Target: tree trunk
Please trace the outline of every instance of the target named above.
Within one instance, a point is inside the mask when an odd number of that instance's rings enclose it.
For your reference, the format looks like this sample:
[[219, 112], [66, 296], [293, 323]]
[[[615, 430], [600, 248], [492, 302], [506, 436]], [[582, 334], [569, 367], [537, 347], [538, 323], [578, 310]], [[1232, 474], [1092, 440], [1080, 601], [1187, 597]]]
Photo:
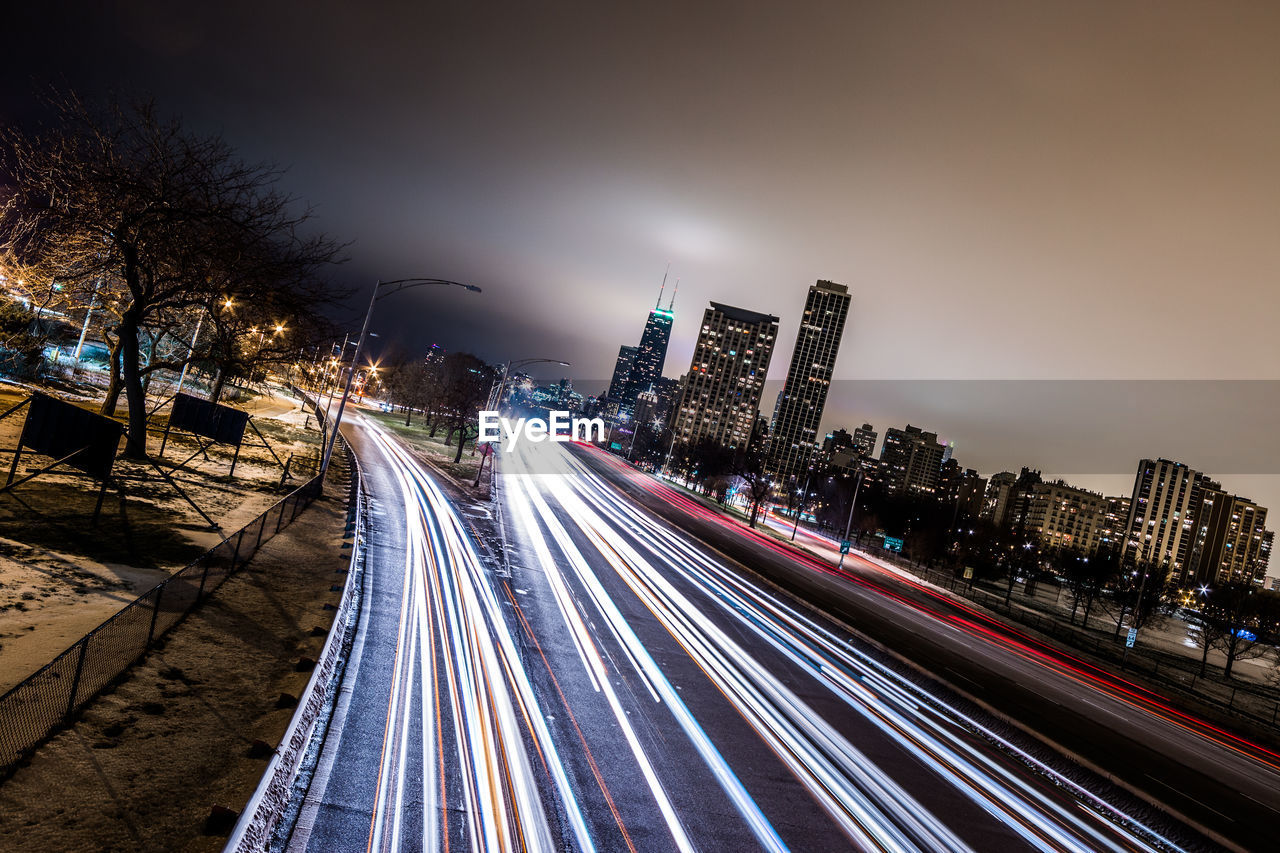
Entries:
[[457, 448], [453, 462], [456, 464], [460, 463], [466, 442], [466, 429], [465, 427], [459, 430]]
[[225, 366], [219, 365], [216, 372], [214, 381], [209, 396], [209, 402], [218, 403], [223, 392], [225, 385], [227, 374]]
[[127, 316], [119, 328], [121, 351], [121, 372], [128, 410], [128, 434], [124, 455], [132, 459], [146, 459], [146, 429], [147, 421], [146, 400], [140, 373], [140, 356], [138, 344], [138, 329], [136, 320]]
[[406, 415], [405, 424], [406, 428], [407, 427], [411, 426], [412, 408], [407, 406], [405, 408]]
[[109, 364], [110, 368], [109, 381], [104, 400], [100, 408], [100, 414], [110, 417], [114, 415], [118, 404], [119, 396], [122, 390], [121, 369], [121, 343], [118, 336], [116, 341], [109, 351]]
[[1202, 625], [1201, 628], [1202, 631], [1201, 642], [1203, 648], [1201, 665], [1199, 675], [1202, 679], [1206, 675], [1207, 659], [1210, 643], [1209, 633], [1206, 626]]

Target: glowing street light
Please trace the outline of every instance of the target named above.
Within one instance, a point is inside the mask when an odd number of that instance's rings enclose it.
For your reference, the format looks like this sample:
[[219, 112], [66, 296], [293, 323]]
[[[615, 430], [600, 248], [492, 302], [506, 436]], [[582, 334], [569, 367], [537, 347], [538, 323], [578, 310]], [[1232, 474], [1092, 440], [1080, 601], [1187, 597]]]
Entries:
[[[337, 412], [333, 420], [332, 431], [322, 461], [319, 474], [323, 477], [329, 464], [341, 421], [354, 379], [355, 369], [363, 350], [373, 310], [377, 300], [409, 288], [430, 285], [456, 286], [472, 292], [481, 293], [481, 287], [449, 280], [434, 278], [407, 278], [390, 281], [377, 281], [373, 288], [352, 362], [353, 367], [347, 378]], [[380, 292], [385, 287], [395, 288], [385, 292]]]

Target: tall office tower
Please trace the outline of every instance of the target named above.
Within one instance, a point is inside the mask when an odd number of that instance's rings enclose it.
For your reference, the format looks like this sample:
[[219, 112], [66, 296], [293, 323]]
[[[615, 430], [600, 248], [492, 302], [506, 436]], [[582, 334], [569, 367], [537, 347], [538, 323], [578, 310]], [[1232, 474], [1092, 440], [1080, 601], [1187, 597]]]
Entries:
[[1162, 458], [1157, 460], [1143, 459], [1138, 465], [1126, 529], [1123, 554], [1126, 561], [1140, 561], [1169, 567], [1171, 580], [1176, 581], [1181, 578], [1188, 562], [1194, 537], [1193, 514], [1199, 494], [1204, 485], [1204, 477], [1186, 465]]
[[818, 432], [851, 299], [846, 286], [819, 279], [809, 290], [786, 380], [776, 401], [771, 430], [769, 467], [781, 477], [788, 477], [809, 464], [819, 448]]
[[674, 419], [675, 440], [687, 447], [705, 438], [732, 449], [745, 446], [751, 439], [760, 399], [778, 329], [778, 317], [714, 302], [705, 312], [689, 370], [684, 379]]
[[674, 318], [673, 308], [676, 294], [673, 290], [671, 301], [665, 310], [660, 306], [665, 283], [665, 276], [655, 309], [649, 313], [622, 397], [624, 406], [632, 405], [636, 395], [650, 388], [661, 378]]
[[1106, 499], [1101, 494], [1069, 486], [1062, 479], [1047, 483], [1042, 482], [1034, 485], [1029, 496], [1024, 528], [1027, 533], [1037, 538], [1043, 547], [1078, 551], [1090, 555], [1097, 549], [1107, 504]]
[[1216, 488], [1205, 487], [1201, 491], [1199, 503], [1193, 517], [1195, 536], [1190, 559], [1183, 577], [1173, 579], [1185, 587], [1231, 583], [1250, 583], [1260, 585], [1265, 581], [1268, 554], [1264, 554], [1264, 544], [1267, 509], [1251, 501]]
[[880, 458], [883, 483], [890, 493], [904, 491], [934, 494], [938, 485], [944, 446], [938, 442], [936, 433], [926, 432], [908, 424], [905, 429], [887, 428]]
[[631, 374], [639, 348], [631, 346], [621, 346], [616, 360], [615, 367], [609, 387], [607, 397], [620, 402], [624, 399], [628, 387]]

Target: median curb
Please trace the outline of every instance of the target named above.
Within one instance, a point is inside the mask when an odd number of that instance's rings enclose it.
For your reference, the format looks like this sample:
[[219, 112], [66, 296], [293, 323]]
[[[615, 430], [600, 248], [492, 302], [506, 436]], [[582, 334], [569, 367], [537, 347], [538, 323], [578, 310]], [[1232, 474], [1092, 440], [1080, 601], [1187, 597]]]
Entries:
[[295, 712], [256, 789], [243, 809], [223, 849], [224, 853], [260, 853], [269, 849], [272, 838], [292, 799], [292, 790], [317, 727], [328, 704], [336, 679], [342, 671], [344, 649], [358, 622], [359, 592], [362, 586], [365, 529], [365, 493], [358, 461], [348, 445], [354, 491], [349, 511], [355, 514], [354, 545], [345, 583], [329, 634]]

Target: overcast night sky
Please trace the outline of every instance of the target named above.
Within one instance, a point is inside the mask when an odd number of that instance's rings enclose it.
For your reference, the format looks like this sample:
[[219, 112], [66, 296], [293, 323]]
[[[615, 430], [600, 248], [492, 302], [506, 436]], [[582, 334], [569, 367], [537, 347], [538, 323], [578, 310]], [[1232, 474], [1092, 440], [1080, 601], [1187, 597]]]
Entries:
[[[378, 277], [437, 276], [479, 284], [484, 294], [421, 290], [384, 304], [374, 327], [387, 339], [471, 350], [491, 361], [543, 355], [571, 361], [575, 379], [607, 379], [619, 344], [635, 344], [667, 263], [681, 282], [667, 375], [686, 369], [702, 310], [710, 298], [780, 315], [782, 332], [771, 376], [784, 375], [807, 286], [820, 277], [848, 284], [855, 298], [836, 373], [841, 379], [1274, 379], [1280, 353], [1280, 50], [1280, 6], [1264, 3], [526, 3], [29, 3], [9, 11], [0, 120], [29, 121], [35, 84], [53, 82], [89, 93], [147, 94], [197, 129], [220, 132], [247, 157], [288, 164], [287, 189], [317, 206], [317, 226], [353, 245], [337, 280], [364, 290]], [[874, 404], [854, 385], [836, 389], [825, 422], [828, 427], [914, 416], [958, 444], [957, 456], [985, 473], [1026, 463], [1059, 472], [1095, 470], [1052, 454], [1064, 437], [1037, 433], [994, 440], [965, 402]], [[1154, 431], [1136, 421], [1113, 427], [1112, 481], [1076, 477], [1080, 484], [1126, 491], [1137, 455], [1166, 455], [1213, 471], [1223, 426], [1240, 419], [1219, 409], [1202, 423]], [[1276, 392], [1267, 385], [1268, 404], [1243, 413], [1271, 467]], [[1280, 506], [1276, 488], [1227, 477], [1226, 486]]]

